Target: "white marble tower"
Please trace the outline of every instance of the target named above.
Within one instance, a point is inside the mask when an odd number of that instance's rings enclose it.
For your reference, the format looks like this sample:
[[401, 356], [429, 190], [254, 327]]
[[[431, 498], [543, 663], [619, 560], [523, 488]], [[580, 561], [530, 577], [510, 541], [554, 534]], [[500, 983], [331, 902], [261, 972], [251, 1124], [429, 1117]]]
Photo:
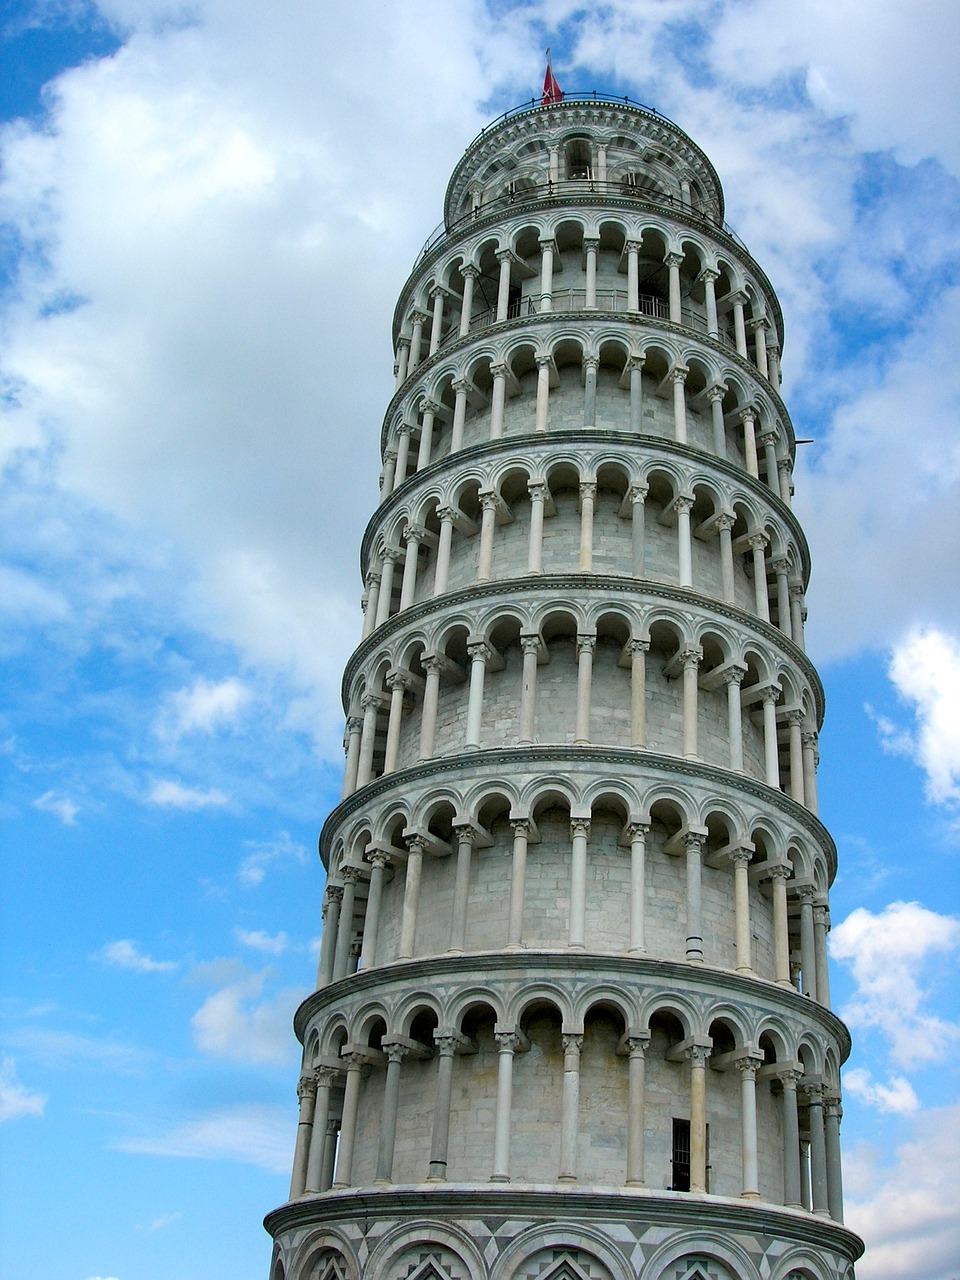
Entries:
[[842, 1224], [839, 1072], [850, 1038], [830, 1008], [826, 944], [836, 847], [817, 817], [816, 764], [823, 689], [802, 645], [808, 546], [790, 507], [795, 434], [778, 389], [784, 324], [768, 279], [724, 221], [722, 188], [705, 154], [672, 122], [631, 102], [592, 95], [510, 111], [471, 143], [448, 184], [443, 219], [402, 290], [395, 315], [396, 389], [384, 418], [382, 498], [363, 539], [365, 628], [344, 675], [347, 765], [342, 800], [323, 826], [320, 855], [328, 872], [318, 988], [298, 1010], [300, 1123], [289, 1202], [269, 1215], [274, 1280], [846, 1280], [863, 1246]]

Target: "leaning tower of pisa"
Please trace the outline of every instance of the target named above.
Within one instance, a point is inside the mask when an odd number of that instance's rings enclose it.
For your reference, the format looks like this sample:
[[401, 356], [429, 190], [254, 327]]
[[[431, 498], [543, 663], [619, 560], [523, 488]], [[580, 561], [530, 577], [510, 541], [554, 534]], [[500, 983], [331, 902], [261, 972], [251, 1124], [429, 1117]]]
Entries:
[[295, 1018], [304, 1053], [290, 1201], [268, 1215], [277, 1280], [850, 1280], [862, 1243], [842, 1225], [839, 1069], [849, 1050], [848, 1031], [830, 1010], [826, 942], [836, 847], [817, 817], [816, 768], [823, 690], [802, 644], [808, 548], [791, 508], [794, 431], [778, 390], [783, 319], [769, 280], [725, 222], [721, 185], [707, 157], [675, 124], [631, 101], [590, 94], [508, 112], [471, 143], [448, 183], [443, 220], [403, 287], [395, 313], [396, 387], [383, 419], [381, 500], [363, 537], [364, 631], [344, 673], [346, 768], [342, 799], [322, 828], [321, 856], [328, 875], [318, 984]]

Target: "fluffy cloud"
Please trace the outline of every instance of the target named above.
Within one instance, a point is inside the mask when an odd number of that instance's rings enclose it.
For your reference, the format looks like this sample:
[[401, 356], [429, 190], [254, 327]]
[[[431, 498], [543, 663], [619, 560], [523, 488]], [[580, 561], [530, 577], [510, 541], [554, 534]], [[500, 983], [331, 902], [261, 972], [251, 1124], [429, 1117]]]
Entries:
[[176, 738], [189, 733], [210, 733], [233, 724], [251, 700], [251, 690], [236, 677], [214, 682], [199, 678], [192, 685], [170, 694], [157, 725], [157, 731], [161, 736]]
[[49, 790], [32, 801], [33, 807], [43, 812], [53, 813], [65, 825], [74, 825], [79, 809], [77, 805], [67, 797], [53, 790]]
[[844, 1090], [848, 1098], [852, 1095], [869, 1106], [874, 1107], [883, 1112], [901, 1115], [914, 1114], [919, 1108], [919, 1101], [910, 1083], [902, 1076], [892, 1076], [886, 1085], [874, 1081], [866, 1068], [854, 1068], [844, 1072], [843, 1077]]
[[178, 966], [173, 961], [158, 961], [139, 951], [134, 942], [128, 938], [106, 944], [99, 954], [109, 964], [139, 973], [172, 971]]
[[897, 1280], [922, 1276], [926, 1280], [952, 1280], [956, 1276], [958, 1224], [957, 1207], [960, 1203], [960, 1106], [933, 1109], [917, 1119], [912, 1139], [898, 1147], [895, 1161], [885, 1167], [872, 1152], [853, 1152], [847, 1160], [851, 1183], [858, 1189], [846, 1197], [845, 1216], [846, 1224], [869, 1241], [870, 1246], [857, 1268], [858, 1280]]
[[241, 928], [235, 928], [234, 933], [238, 941], [243, 945], [266, 954], [281, 956], [290, 946], [288, 935], [284, 931], [272, 936], [261, 930], [248, 931]]
[[288, 832], [282, 830], [273, 841], [245, 841], [246, 852], [239, 866], [237, 874], [241, 885], [245, 888], [255, 888], [262, 883], [269, 867], [292, 861], [300, 865], [305, 864], [308, 855], [304, 846], [292, 839]]
[[948, 955], [960, 945], [960, 921], [930, 910], [917, 903], [895, 902], [876, 914], [859, 907], [832, 929], [829, 941], [832, 958], [850, 967], [858, 989], [840, 1015], [854, 1028], [877, 1028], [889, 1042], [892, 1059], [907, 1070], [922, 1062], [940, 1060], [960, 1036], [960, 1028], [924, 1008], [925, 993], [918, 981], [924, 961], [935, 955]]
[[228, 798], [222, 791], [214, 788], [203, 790], [187, 787], [177, 781], [169, 780], [155, 780], [151, 786], [148, 796], [149, 803], [162, 807], [192, 811], [213, 807], [222, 807], [228, 803]]
[[0, 1062], [0, 1123], [28, 1116], [42, 1116], [47, 1099], [44, 1095], [30, 1090], [18, 1081], [14, 1059], [4, 1056]]
[[268, 969], [256, 974], [246, 975], [210, 995], [190, 1020], [197, 1048], [215, 1057], [253, 1062], [284, 1064], [291, 1060], [293, 1047], [290, 1029], [294, 1011], [307, 993], [300, 988], [283, 990], [263, 1000], [259, 1000], [269, 974]]
[[116, 1144], [116, 1150], [139, 1154], [213, 1160], [229, 1160], [254, 1165], [272, 1174], [282, 1174], [288, 1171], [293, 1138], [290, 1112], [286, 1109], [262, 1105], [239, 1105], [225, 1108], [178, 1123], [167, 1134], [126, 1139]]
[[926, 773], [928, 798], [933, 802], [960, 807], [960, 644], [955, 637], [936, 628], [915, 628], [894, 648], [888, 673], [901, 697], [913, 706], [917, 722], [915, 736], [892, 729], [884, 736], [893, 750], [908, 752]]

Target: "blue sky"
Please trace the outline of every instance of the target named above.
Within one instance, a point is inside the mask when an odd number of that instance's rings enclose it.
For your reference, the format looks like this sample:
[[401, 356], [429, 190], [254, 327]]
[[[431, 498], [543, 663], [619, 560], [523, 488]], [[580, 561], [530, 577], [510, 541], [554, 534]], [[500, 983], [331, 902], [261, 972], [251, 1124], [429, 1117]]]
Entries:
[[676, 119], [712, 157], [726, 189], [728, 218], [774, 282], [785, 310], [784, 389], [799, 435], [812, 437], [797, 476], [797, 507], [813, 545], [809, 640], [828, 692], [819, 789], [842, 860], [832, 899], [833, 1001], [853, 1025], [856, 1047], [845, 1078], [847, 1220], [869, 1240], [860, 1280], [951, 1280], [960, 1264], [957, 1211], [960, 756], [960, 98], [954, 61], [960, 10], [934, 1], [632, 0], [586, 7], [560, 0], [320, 6], [297, 3], [27, 0], [0, 8], [0, 399], [3, 471], [3, 986], [0, 998], [0, 1117], [4, 1147], [0, 1251], [9, 1280], [263, 1280], [270, 1257], [260, 1217], [286, 1197], [296, 1113], [297, 1050], [289, 1020], [315, 973], [321, 882], [315, 834], [340, 789], [340, 667], [359, 634], [357, 546], [376, 493], [378, 427], [390, 390], [389, 322], [397, 292], [440, 212], [446, 176], [486, 120], [537, 91], [547, 44], [562, 87], [625, 92]]

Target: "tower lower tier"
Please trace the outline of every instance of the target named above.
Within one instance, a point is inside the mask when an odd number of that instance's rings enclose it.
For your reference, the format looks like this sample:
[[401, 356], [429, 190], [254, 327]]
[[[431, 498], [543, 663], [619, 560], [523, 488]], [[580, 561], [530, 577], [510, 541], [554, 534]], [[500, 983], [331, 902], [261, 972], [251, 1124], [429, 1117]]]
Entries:
[[271, 1280], [762, 1280], [852, 1280], [854, 1263], [862, 1252], [862, 1242], [847, 1229], [804, 1213], [716, 1197], [647, 1190], [612, 1194], [579, 1186], [558, 1196], [555, 1187], [446, 1186], [395, 1186], [379, 1190], [353, 1190], [302, 1199], [272, 1212], [264, 1223], [276, 1242]]

